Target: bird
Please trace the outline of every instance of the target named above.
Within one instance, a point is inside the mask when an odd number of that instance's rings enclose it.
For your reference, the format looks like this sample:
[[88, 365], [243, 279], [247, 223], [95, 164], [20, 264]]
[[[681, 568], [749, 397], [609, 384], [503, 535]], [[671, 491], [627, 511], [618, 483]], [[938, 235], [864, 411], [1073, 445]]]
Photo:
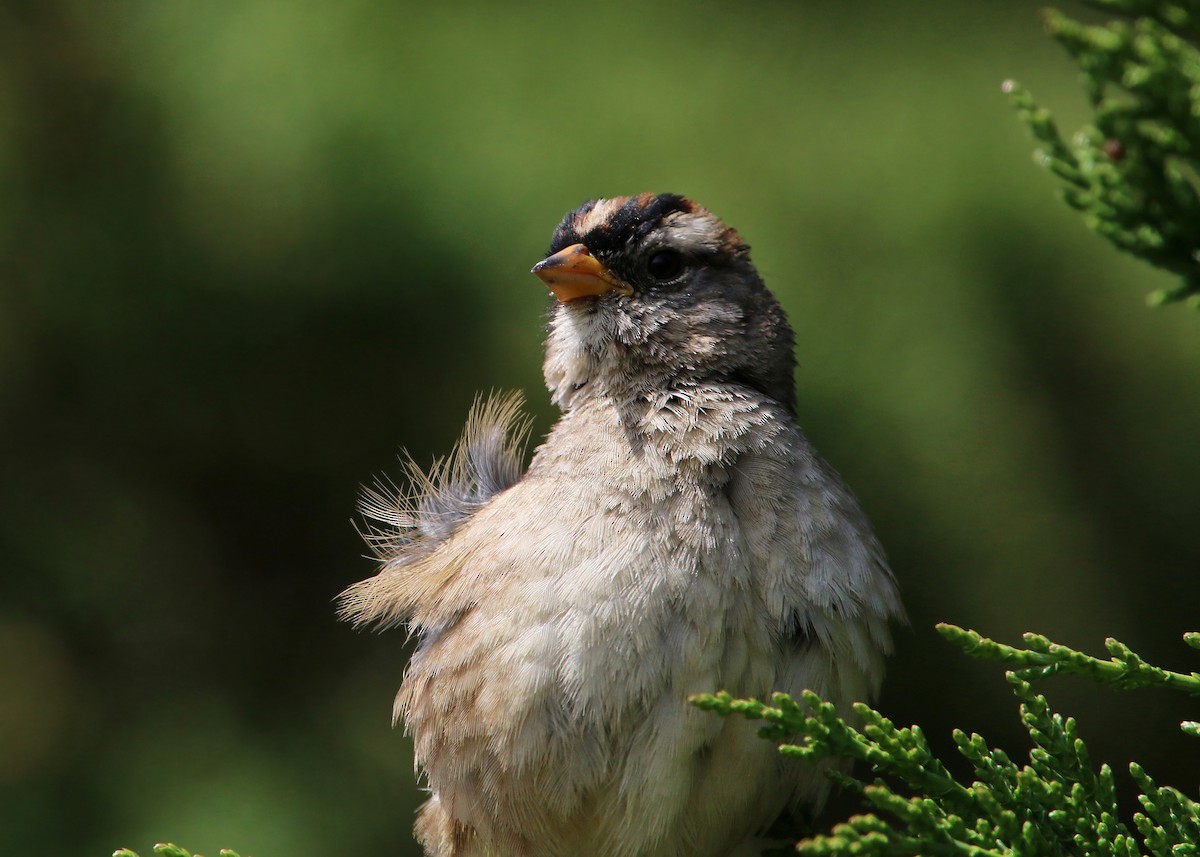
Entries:
[[761, 279], [738, 232], [700, 205], [678, 194], [645, 194], [594, 199], [565, 215], [533, 272], [549, 289], [544, 378], [560, 417], [524, 465], [529, 425], [519, 393], [477, 400], [454, 451], [425, 472], [409, 459], [409, 487], [383, 483], [364, 494], [365, 533], [379, 558], [378, 572], [340, 595], [340, 615], [359, 626], [406, 626], [417, 642], [393, 708], [414, 741], [415, 761], [430, 795], [416, 816], [415, 835], [429, 857], [720, 857], [754, 853], [763, 831], [782, 814], [822, 804], [829, 780], [817, 767], [786, 759], [741, 718], [722, 719], [688, 704], [689, 695], [722, 689], [741, 697], [813, 689], [849, 717], [851, 703], [875, 698], [903, 607], [884, 550], [851, 490], [809, 442], [798, 424], [793, 331], [778, 300]]

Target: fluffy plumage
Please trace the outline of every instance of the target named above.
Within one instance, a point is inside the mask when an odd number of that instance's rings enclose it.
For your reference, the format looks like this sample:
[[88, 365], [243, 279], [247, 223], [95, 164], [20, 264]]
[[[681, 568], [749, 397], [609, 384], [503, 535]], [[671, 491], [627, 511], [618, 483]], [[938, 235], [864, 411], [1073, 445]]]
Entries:
[[587, 202], [560, 223], [538, 276], [575, 278], [552, 307], [545, 368], [547, 384], [564, 413], [521, 475], [519, 400], [509, 397], [476, 407], [454, 455], [427, 476], [412, 468], [413, 494], [370, 494], [363, 509], [378, 522], [370, 537], [381, 553], [381, 572], [346, 591], [342, 613], [357, 623], [408, 624], [421, 640], [396, 701], [432, 793], [416, 825], [419, 839], [432, 857], [667, 857], [727, 855], [789, 807], [822, 799], [826, 783], [817, 771], [781, 760], [750, 724], [707, 716], [686, 704], [688, 694], [719, 689], [746, 696], [811, 688], [843, 706], [874, 696], [890, 646], [889, 622], [901, 615], [897, 591], [880, 546], [852, 494], [806, 440], [796, 423], [791, 329], [737, 234], [697, 204], [672, 194]]
[[496, 494], [514, 484], [522, 475], [524, 450], [531, 422], [522, 414], [523, 396], [517, 392], [477, 400], [468, 417], [466, 427], [450, 456], [435, 462], [426, 473], [411, 457], [404, 463], [411, 491], [402, 493], [393, 483], [384, 480], [365, 490], [359, 508], [369, 523], [361, 533], [381, 562], [380, 575], [350, 587], [340, 597], [340, 613], [358, 624], [368, 622], [386, 628], [406, 620], [411, 610], [406, 589], [418, 579], [405, 568], [418, 558], [428, 555]]

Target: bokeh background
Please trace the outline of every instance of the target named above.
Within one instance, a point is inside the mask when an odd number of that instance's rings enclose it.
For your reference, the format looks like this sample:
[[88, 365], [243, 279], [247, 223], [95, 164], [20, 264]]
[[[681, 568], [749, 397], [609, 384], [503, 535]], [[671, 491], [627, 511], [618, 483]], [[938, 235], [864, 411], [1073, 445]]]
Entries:
[[[4, 2], [0, 6], [0, 854], [102, 855], [167, 839], [210, 854], [225, 846], [262, 856], [415, 852], [408, 838], [417, 793], [407, 741], [388, 721], [406, 655], [404, 634], [359, 634], [335, 621], [332, 597], [373, 570], [352, 524], [360, 484], [398, 471], [401, 445], [422, 463], [449, 449], [477, 390], [522, 388], [542, 433], [555, 418], [539, 377], [546, 292], [528, 273], [561, 215], [589, 197], [667, 189], [695, 197], [739, 228], [798, 329], [800, 411], [805, 428], [861, 495], [902, 577], [913, 626], [901, 633], [881, 707], [901, 723], [919, 722], [947, 753], [951, 726], [977, 730], [1020, 756], [1025, 745], [1000, 667], [972, 662], [937, 639], [932, 624], [947, 619], [1012, 642], [1029, 629], [1096, 652], [1109, 634], [1173, 668], [1197, 668], [1179, 634], [1200, 625], [1195, 510], [1200, 507], [1200, 317], [1185, 308], [1145, 309], [1143, 296], [1171, 281], [1110, 249], [1061, 204], [998, 87], [1010, 75], [1029, 85], [1069, 130], [1087, 116], [1073, 66], [1040, 29], [1036, 2], [840, 3], [411, 4], [394, 0], [246, 0], [231, 4], [160, 0]], [[1130, 758], [1194, 795], [1198, 749], [1176, 727], [1195, 707], [1156, 692], [1121, 694], [1060, 679], [1046, 686], [1055, 707], [1076, 714], [1096, 756], [1122, 768]]]

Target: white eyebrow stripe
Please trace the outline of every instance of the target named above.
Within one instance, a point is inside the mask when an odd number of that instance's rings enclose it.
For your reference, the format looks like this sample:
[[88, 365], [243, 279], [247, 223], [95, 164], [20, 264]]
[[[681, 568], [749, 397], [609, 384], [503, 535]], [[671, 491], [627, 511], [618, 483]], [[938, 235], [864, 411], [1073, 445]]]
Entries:
[[703, 252], [715, 252], [721, 249], [724, 231], [724, 226], [716, 217], [706, 212], [702, 213], [676, 213], [669, 216], [653, 235], [663, 237], [663, 242], [684, 251]]

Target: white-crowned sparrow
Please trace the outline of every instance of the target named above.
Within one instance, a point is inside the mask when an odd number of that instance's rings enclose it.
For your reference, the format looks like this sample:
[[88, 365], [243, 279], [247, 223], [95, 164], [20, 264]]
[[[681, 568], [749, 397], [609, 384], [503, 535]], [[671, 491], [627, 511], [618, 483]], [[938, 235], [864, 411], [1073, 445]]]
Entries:
[[752, 696], [809, 688], [842, 706], [874, 696], [890, 644], [889, 623], [903, 612], [884, 554], [852, 493], [810, 445], [797, 425], [792, 331], [776, 299], [764, 286], [739, 235], [702, 207], [677, 195], [645, 195], [591, 201], [567, 215], [554, 233], [549, 254], [532, 269], [553, 291], [544, 372], [553, 400], [564, 412], [522, 474], [520, 399], [506, 396], [475, 408], [453, 456], [427, 476], [415, 468], [413, 493], [373, 492], [364, 505], [382, 561], [379, 574], [346, 590], [341, 609], [354, 622], [388, 626], [406, 622], [420, 640], [394, 706], [415, 740], [416, 758], [432, 792], [417, 821], [417, 836], [432, 857], [704, 857], [730, 854], [790, 806], [822, 799], [826, 780], [810, 767], [784, 760], [741, 719], [723, 720], [689, 706], [688, 695], [718, 689]]

